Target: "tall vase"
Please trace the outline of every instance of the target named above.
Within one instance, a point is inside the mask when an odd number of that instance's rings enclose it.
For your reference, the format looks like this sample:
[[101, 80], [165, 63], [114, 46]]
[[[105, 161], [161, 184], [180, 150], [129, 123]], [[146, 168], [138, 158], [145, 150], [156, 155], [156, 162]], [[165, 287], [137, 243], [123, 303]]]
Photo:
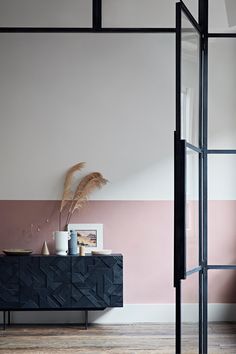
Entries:
[[77, 231], [75, 230], [71, 230], [70, 233], [70, 237], [71, 237], [69, 241], [68, 242], [68, 248], [69, 246], [68, 253], [70, 255], [76, 255], [78, 251], [77, 250]]
[[55, 242], [55, 250], [57, 255], [59, 255], [63, 256], [67, 255], [68, 249], [68, 240], [70, 239], [69, 232], [67, 231], [57, 231], [53, 232], [53, 239]]

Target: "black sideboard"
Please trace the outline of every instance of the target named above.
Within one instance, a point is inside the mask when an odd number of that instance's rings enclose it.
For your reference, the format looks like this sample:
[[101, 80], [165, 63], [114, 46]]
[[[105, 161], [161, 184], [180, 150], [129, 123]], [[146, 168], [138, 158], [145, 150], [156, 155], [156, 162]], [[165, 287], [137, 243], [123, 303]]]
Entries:
[[0, 311], [3, 311], [4, 317], [4, 329], [5, 327], [5, 314], [10, 311], [37, 310], [86, 310], [86, 326], [87, 328], [88, 310], [103, 310], [110, 307], [123, 307], [123, 256], [118, 254], [94, 256], [90, 255], [82, 256], [60, 256], [54, 255], [44, 256], [40, 255], [14, 256], [0, 256]]

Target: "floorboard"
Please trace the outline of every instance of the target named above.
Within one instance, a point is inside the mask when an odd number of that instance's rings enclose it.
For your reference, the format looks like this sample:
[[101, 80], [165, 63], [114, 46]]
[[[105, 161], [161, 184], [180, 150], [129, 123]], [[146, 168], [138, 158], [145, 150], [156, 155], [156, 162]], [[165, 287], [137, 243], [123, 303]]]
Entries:
[[[20, 353], [29, 354], [33, 353], [48, 354], [60, 353], [107, 354], [174, 354], [174, 325], [170, 324], [131, 324], [129, 325], [91, 325], [86, 331], [81, 327], [73, 325], [30, 325], [15, 325], [7, 327], [6, 331], [0, 331], [0, 354], [7, 354]], [[209, 326], [209, 354], [236, 354], [236, 323], [211, 323]], [[197, 354], [197, 327], [190, 324], [184, 326], [183, 339], [183, 354]]]

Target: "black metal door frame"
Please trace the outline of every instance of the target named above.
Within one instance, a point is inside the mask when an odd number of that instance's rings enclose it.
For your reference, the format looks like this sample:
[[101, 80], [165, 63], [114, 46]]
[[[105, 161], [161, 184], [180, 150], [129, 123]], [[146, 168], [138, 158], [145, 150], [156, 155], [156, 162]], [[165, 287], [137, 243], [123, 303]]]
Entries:
[[[175, 193], [174, 214], [174, 285], [176, 289], [176, 354], [181, 354], [181, 341], [182, 337], [181, 328], [181, 285], [186, 277], [198, 272], [199, 276], [199, 354], [207, 353], [207, 258], [206, 245], [207, 235], [207, 209], [204, 209], [207, 204], [206, 192], [207, 184], [207, 176], [205, 172], [207, 167], [206, 163], [207, 154], [204, 154], [204, 139], [207, 135], [204, 131], [205, 125], [203, 120], [207, 120], [207, 109], [205, 109], [207, 101], [207, 87], [204, 80], [207, 67], [205, 67], [207, 56], [207, 47], [205, 43], [206, 35], [205, 28], [207, 29], [206, 17], [207, 2], [203, 0], [199, 0], [199, 24], [194, 18], [182, 1], [176, 4], [176, 115], [175, 148], [175, 173], [174, 180]], [[181, 134], [181, 36], [182, 26], [181, 19], [183, 13], [199, 34], [200, 40], [199, 77], [199, 148], [182, 139]], [[199, 191], [199, 264], [193, 269], [189, 271], [186, 270], [186, 243], [185, 226], [186, 222], [185, 218], [186, 202], [186, 147], [197, 152], [199, 157], [199, 174], [198, 179]]]
[[[201, 246], [199, 252], [199, 262], [201, 269], [199, 272], [199, 297], [200, 301], [199, 312], [199, 354], [208, 354], [208, 271], [213, 270], [236, 270], [236, 264], [230, 265], [209, 264], [208, 261], [208, 155], [236, 155], [236, 149], [209, 149], [208, 146], [208, 38], [231, 38], [236, 40], [236, 33], [209, 33], [208, 28], [208, 0], [199, 0], [199, 23], [202, 35], [201, 44], [202, 59], [200, 84], [201, 98], [201, 103], [199, 119], [199, 126], [201, 134], [201, 143], [199, 144], [201, 151], [201, 156], [199, 164], [199, 176], [200, 198], [202, 198], [199, 209], [199, 222], [202, 228], [202, 237], [200, 234], [200, 240]], [[185, 191], [185, 182], [177, 180], [180, 178], [185, 179], [185, 165], [184, 146], [188, 145], [185, 141], [181, 141], [181, 135], [180, 116], [181, 112], [180, 91], [180, 82], [181, 78], [180, 61], [181, 48], [178, 44], [180, 41], [180, 24], [177, 14], [176, 21], [176, 101], [176, 115], [177, 119], [176, 123], [175, 144], [175, 215], [175, 243], [174, 247], [175, 259], [174, 283], [176, 290], [176, 354], [181, 354], [181, 281], [186, 277], [185, 254], [185, 241], [184, 232], [185, 216], [182, 211], [185, 210], [185, 203], [183, 195]], [[191, 17], [184, 4], [184, 0], [180, 0], [180, 3], [176, 4], [177, 8], [181, 7], [187, 17]], [[178, 207], [184, 209], [179, 211]]]

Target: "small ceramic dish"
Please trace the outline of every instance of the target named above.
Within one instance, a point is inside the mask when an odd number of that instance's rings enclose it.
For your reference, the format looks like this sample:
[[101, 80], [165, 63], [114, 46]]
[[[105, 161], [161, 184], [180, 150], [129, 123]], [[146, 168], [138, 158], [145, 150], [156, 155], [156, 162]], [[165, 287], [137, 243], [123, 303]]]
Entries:
[[34, 251], [27, 249], [4, 249], [2, 250], [4, 254], [9, 256], [18, 255], [28, 255], [32, 253]]

